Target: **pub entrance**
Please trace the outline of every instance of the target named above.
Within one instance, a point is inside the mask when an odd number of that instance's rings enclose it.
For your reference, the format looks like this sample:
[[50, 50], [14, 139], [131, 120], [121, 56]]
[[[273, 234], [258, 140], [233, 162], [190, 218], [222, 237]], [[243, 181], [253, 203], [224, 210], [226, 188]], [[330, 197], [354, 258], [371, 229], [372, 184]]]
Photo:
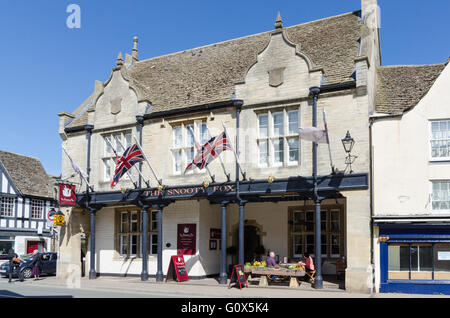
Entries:
[[[261, 240], [259, 228], [253, 225], [244, 225], [244, 235], [245, 239], [244, 246], [244, 262], [252, 262], [255, 260], [261, 260], [261, 257], [265, 254], [264, 248], [261, 244]], [[238, 247], [239, 237], [238, 229], [234, 234], [234, 240], [237, 247]], [[239, 255], [239, 248], [237, 248], [237, 255]]]

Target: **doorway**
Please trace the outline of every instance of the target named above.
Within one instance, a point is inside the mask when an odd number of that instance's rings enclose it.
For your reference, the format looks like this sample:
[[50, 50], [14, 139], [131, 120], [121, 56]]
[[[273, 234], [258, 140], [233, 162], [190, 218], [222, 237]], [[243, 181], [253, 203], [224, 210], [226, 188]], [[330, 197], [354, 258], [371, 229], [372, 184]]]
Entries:
[[[260, 258], [261, 254], [259, 250], [261, 247], [261, 238], [259, 232], [260, 232], [258, 227], [253, 225], [244, 225], [244, 262], [252, 262]], [[237, 249], [237, 255], [239, 255], [239, 231], [238, 228], [235, 232], [235, 238]]]
[[44, 244], [45, 244], [44, 242], [40, 241], [27, 241], [27, 246], [26, 244], [27, 250], [26, 248], [27, 254], [29, 254], [33, 253], [34, 250], [39, 250], [37, 251], [42, 252], [43, 248], [45, 248]]

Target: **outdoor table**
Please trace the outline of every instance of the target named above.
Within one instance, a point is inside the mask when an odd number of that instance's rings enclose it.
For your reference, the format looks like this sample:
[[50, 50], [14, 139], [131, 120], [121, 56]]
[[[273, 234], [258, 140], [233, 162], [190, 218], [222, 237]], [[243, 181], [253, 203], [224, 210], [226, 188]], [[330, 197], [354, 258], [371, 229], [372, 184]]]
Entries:
[[279, 268], [279, 269], [263, 267], [259, 267], [257, 268], [251, 268], [251, 274], [261, 275], [259, 286], [268, 286], [267, 275], [285, 276], [290, 277], [290, 282], [289, 287], [298, 287], [299, 285], [298, 281], [298, 277], [305, 277], [305, 270], [293, 269]]

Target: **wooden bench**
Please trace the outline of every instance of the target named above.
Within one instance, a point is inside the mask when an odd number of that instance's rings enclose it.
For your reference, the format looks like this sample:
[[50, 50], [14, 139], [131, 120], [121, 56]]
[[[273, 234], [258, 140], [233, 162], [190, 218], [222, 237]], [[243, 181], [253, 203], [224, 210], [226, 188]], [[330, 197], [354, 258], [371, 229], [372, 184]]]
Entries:
[[268, 275], [272, 276], [273, 275], [286, 277], [290, 277], [290, 282], [289, 286], [294, 288], [299, 286], [298, 279], [300, 277], [304, 277], [306, 273], [304, 270], [294, 270], [282, 268], [278, 269], [270, 268], [251, 268], [251, 274], [258, 275], [262, 275], [259, 282], [259, 286], [265, 287], [268, 286], [268, 282], [267, 277]]

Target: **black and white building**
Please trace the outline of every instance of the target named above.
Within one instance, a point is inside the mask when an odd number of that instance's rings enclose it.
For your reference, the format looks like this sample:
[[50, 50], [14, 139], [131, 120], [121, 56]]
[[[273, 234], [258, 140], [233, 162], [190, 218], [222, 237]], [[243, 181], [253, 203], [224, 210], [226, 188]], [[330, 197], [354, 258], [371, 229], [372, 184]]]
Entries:
[[52, 233], [51, 224], [47, 218], [49, 212], [56, 204], [56, 194], [53, 188], [53, 180], [52, 176], [47, 175], [41, 163], [38, 159], [5, 151], [0, 151], [0, 254], [8, 253], [8, 250], [12, 247], [20, 255], [26, 254], [31, 252], [35, 249], [41, 250], [44, 248], [48, 250], [52, 249], [51, 243]]

